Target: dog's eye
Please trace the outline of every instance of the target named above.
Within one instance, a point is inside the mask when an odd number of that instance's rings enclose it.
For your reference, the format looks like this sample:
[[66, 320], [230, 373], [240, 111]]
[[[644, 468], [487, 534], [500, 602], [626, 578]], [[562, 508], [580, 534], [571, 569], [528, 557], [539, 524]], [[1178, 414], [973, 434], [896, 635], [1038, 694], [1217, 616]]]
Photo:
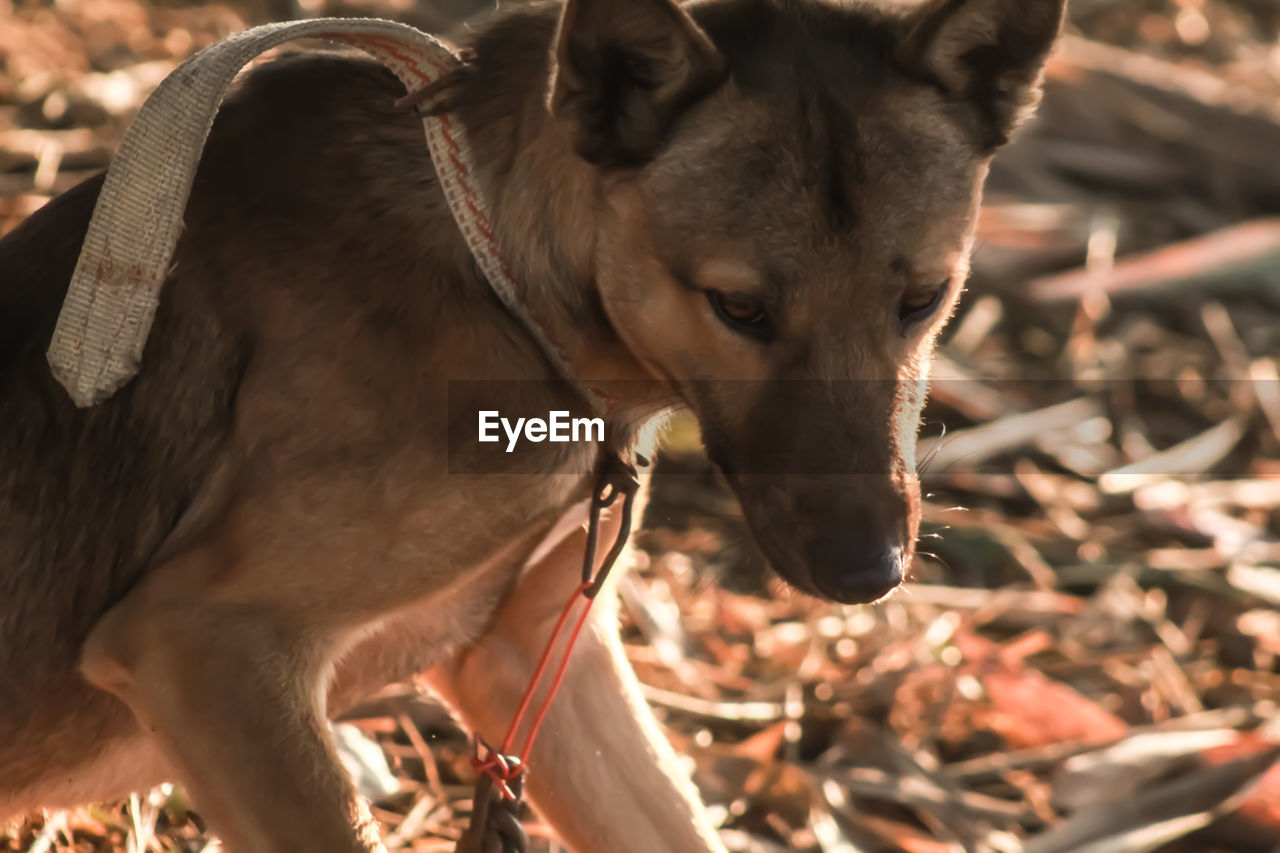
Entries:
[[767, 309], [763, 301], [738, 291], [728, 292], [708, 290], [707, 296], [717, 316], [733, 330], [762, 339], [772, 338], [773, 331]]
[[913, 288], [907, 291], [900, 302], [898, 316], [900, 334], [905, 335], [909, 327], [929, 317], [939, 306], [948, 286], [944, 283], [938, 285], [921, 288]]

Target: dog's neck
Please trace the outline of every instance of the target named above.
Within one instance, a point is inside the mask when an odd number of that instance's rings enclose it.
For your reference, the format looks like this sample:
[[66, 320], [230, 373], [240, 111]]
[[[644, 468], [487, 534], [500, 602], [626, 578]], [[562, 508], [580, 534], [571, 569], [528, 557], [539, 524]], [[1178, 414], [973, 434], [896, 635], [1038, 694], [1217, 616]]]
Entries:
[[606, 383], [614, 392], [624, 389], [618, 412], [624, 420], [635, 420], [639, 412], [651, 413], [675, 402], [674, 396], [665, 399], [653, 377], [617, 335], [601, 303], [596, 286], [596, 229], [602, 197], [600, 171], [576, 155], [566, 129], [551, 115], [545, 103], [557, 10], [553, 7], [534, 7], [504, 14], [482, 28], [472, 44], [476, 60], [455, 111], [467, 131], [489, 206], [489, 216], [528, 313], [563, 354], [578, 379], [588, 384]]

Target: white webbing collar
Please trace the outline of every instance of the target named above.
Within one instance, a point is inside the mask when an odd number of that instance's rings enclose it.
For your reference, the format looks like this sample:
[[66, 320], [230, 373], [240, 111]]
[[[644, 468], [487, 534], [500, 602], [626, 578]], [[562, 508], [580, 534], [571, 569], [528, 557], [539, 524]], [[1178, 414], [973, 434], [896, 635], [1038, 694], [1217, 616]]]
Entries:
[[[298, 37], [328, 39], [362, 49], [392, 70], [412, 94], [457, 67], [459, 59], [440, 41], [407, 25], [379, 19], [316, 19], [265, 25], [228, 37], [191, 57], [168, 76], [145, 101], [109, 166], [47, 355], [53, 372], [77, 406], [87, 407], [105, 400], [136, 375], [182, 224], [182, 218], [200, 157], [218, 107], [238, 72], [258, 54]], [[427, 144], [447, 203], [477, 262], [501, 301], [523, 324], [557, 370], [602, 414], [604, 397], [575, 379], [562, 352], [525, 310], [508, 267], [496, 243], [462, 126], [445, 115], [422, 118]]]

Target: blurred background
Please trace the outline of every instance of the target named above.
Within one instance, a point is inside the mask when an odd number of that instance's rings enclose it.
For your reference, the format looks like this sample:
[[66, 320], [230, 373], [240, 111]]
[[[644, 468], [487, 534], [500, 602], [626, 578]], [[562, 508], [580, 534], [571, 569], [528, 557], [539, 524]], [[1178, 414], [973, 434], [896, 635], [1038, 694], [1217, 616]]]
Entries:
[[[625, 641], [648, 694], [734, 851], [1028, 851], [1272, 851], [1280, 849], [1280, 453], [1280, 0], [1072, 0], [1070, 31], [1049, 66], [1045, 101], [1038, 120], [996, 158], [969, 291], [945, 337], [922, 438], [926, 538], [910, 584], [885, 605], [855, 608], [825, 606], [759, 583], [765, 574], [729, 498], [700, 452], [692, 426], [678, 420], [655, 472], [654, 495], [622, 586]], [[262, 0], [203, 4], [97, 0], [0, 0], [0, 234], [57, 194], [104, 167], [141, 99], [183, 58], [227, 34], [267, 20], [320, 15], [378, 15], [443, 33], [493, 5], [472, 0]], [[374, 696], [335, 730], [395, 849], [451, 852], [470, 807], [469, 742], [415, 683]], [[123, 802], [37, 816], [0, 838], [0, 851], [216, 850], [180, 789], [167, 786]], [[535, 821], [535, 850], [561, 849]]]

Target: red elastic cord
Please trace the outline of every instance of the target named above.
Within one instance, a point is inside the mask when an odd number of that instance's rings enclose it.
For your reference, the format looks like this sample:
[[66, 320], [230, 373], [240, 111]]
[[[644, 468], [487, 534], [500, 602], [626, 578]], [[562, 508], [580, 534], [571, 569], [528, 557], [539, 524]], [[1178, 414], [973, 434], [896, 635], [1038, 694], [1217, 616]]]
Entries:
[[[584, 549], [583, 581], [574, 591], [561, 612], [499, 750], [494, 750], [478, 736], [472, 764], [476, 771], [489, 779], [505, 799], [512, 802], [518, 799], [510, 784], [521, 775], [528, 761], [534, 741], [549, 711], [551, 704], [565, 677], [570, 656], [588, 619], [596, 596], [624, 546], [630, 530], [633, 503], [639, 484], [633, 467], [615, 456], [606, 459], [592, 495], [586, 545]], [[551, 661], [558, 640], [578, 599], [585, 600], [547, 690], [534, 716], [519, 756], [510, 754], [522, 724]], [[611, 505], [619, 495], [624, 496], [619, 531], [612, 547], [593, 576], [592, 568], [596, 557], [596, 540], [601, 510]], [[481, 758], [482, 748], [489, 754]], [[483, 788], [477, 786], [478, 797]]]
[[[520, 757], [520, 768], [526, 766], [536, 736], [550, 708], [551, 703], [564, 678], [571, 653], [586, 622], [595, 599], [585, 598], [586, 603], [570, 636], [559, 666], [550, 685], [546, 696], [534, 719]], [[589, 584], [584, 584], [583, 593]]]
[[[592, 582], [584, 582], [574, 590], [558, 619], [499, 750], [489, 749], [489, 756], [483, 759], [478, 755], [481, 742], [477, 741], [477, 754], [471, 761], [476, 771], [488, 775], [505, 798], [513, 801], [515, 797], [507, 783], [522, 773], [532, 748], [535, 737], [549, 710], [552, 701], [563, 681], [571, 652], [585, 624], [595, 599], [584, 596]], [[547, 692], [538, 709], [518, 759], [508, 759], [525, 715], [528, 711], [538, 687], [550, 663], [555, 646], [573, 608], [580, 599], [585, 599], [586, 603], [569, 637], [568, 642]]]

